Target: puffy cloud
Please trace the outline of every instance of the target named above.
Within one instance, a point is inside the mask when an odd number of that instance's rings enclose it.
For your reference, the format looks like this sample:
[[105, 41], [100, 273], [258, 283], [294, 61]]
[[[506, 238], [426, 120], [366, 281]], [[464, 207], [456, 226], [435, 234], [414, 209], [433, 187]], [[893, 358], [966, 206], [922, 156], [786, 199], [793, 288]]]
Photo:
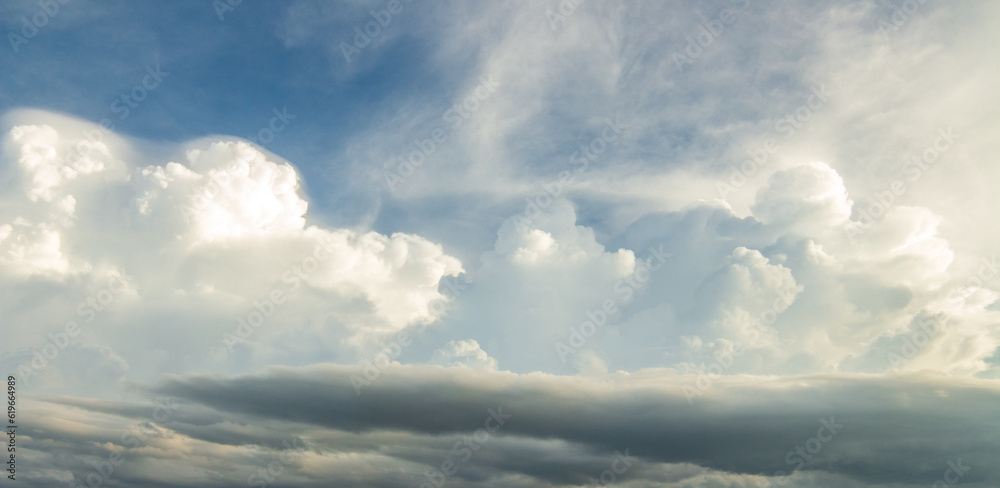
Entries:
[[[47, 360], [35, 387], [62, 397], [22, 396], [25, 486], [85, 485], [95, 466], [117, 451], [127, 458], [103, 486], [241, 486], [281, 471], [270, 484], [296, 486], [422, 486], [448, 459], [458, 461], [448, 486], [578, 486], [592, 483], [627, 451], [636, 461], [615, 481], [625, 486], [893, 486], [930, 486], [955, 462], [973, 467], [962, 486], [993, 486], [997, 449], [987, 406], [996, 402], [1000, 334], [996, 286], [995, 184], [1000, 166], [983, 163], [996, 155], [997, 70], [981, 61], [999, 11], [994, 3], [924, 4], [893, 29], [882, 29], [899, 9], [866, 1], [831, 6], [801, 1], [776, 10], [738, 1], [719, 5], [560, 3], [558, 20], [528, 0], [485, 7], [448, 2], [395, 15], [361, 55], [344, 64], [340, 49], [346, 30], [376, 24], [383, 1], [323, 7], [296, 2], [275, 18], [287, 48], [330, 53], [330, 70], [301, 69], [283, 81], [309, 99], [300, 137], [284, 146], [332, 196], [310, 200], [294, 166], [244, 141], [215, 138], [183, 144], [139, 142], [51, 114], [18, 115], [4, 137], [0, 166], [0, 303], [8, 345], [0, 360], [7, 370]], [[359, 396], [349, 379], [390, 334], [422, 330]], [[204, 131], [221, 120], [193, 106], [157, 113], [152, 100], [130, 120], [140, 132], [197, 117], [185, 130]], [[679, 66], [677, 56], [728, 7], [736, 18], [689, 62]], [[513, 416], [465, 461], [454, 452], [473, 442], [494, 404]], [[389, 193], [384, 180], [401, 155], [433, 146], [424, 163]], [[182, 399], [177, 410], [129, 402], [136, 381]], [[496, 83], [456, 127], [441, 115], [474, 93], [482, 75]], [[324, 73], [339, 81], [363, 74], [363, 83], [333, 83], [353, 101], [342, 115], [312, 96], [331, 89]], [[718, 185], [759, 154], [770, 138], [776, 146], [734, 192], [719, 196]], [[555, 201], [525, 219], [503, 219], [544, 189]], [[376, 80], [396, 69], [421, 82], [402, 90]], [[817, 429], [832, 416], [845, 427], [828, 443]], [[57, 87], [115, 96], [116, 87], [74, 87], [61, 82]], [[446, 129], [446, 143], [420, 146], [434, 128]], [[32, 67], [44, 65], [45, 42], [33, 41]], [[625, 130], [611, 138], [606, 120], [620, 117]], [[368, 212], [360, 228], [330, 227]], [[121, 436], [136, 429], [144, 437], [135, 448]], [[572, 182], [553, 185], [562, 170], [572, 170]], [[810, 97], [818, 87], [828, 95], [817, 106]], [[564, 362], [556, 344], [574, 345]], [[60, 51], [59, 67], [77, 66]]]
[[[35, 282], [31, 300], [47, 299], [46, 309], [13, 307], [18, 298], [8, 293], [4, 300], [11, 330], [19, 331], [11, 345], [41, 351], [46, 343], [63, 342], [45, 334], [67, 334], [63, 325], [73, 323], [72, 346], [50, 361], [41, 373], [56, 377], [87, 370], [88, 365], [71, 366], [70, 351], [85, 347], [102, 353], [88, 356], [94, 368], [111, 358], [132, 365], [120, 370], [141, 377], [158, 373], [179, 353], [191, 356], [189, 367], [229, 367], [233, 360], [261, 364], [279, 358], [365, 355], [386, 334], [437, 320], [444, 311], [445, 296], [437, 290], [441, 278], [462, 273], [462, 264], [436, 244], [415, 235], [397, 233], [389, 236], [370, 231], [306, 225], [307, 200], [300, 190], [298, 174], [290, 164], [241, 141], [199, 141], [179, 148], [180, 162], [151, 160], [129, 143], [107, 132], [99, 143], [89, 143], [98, 127], [54, 118], [54, 125], [15, 125], [5, 139], [3, 174], [21, 187], [0, 197], [0, 273], [7, 276], [3, 287], [9, 291]], [[125, 285], [108, 281], [117, 276], [128, 276]]]
[[[824, 163], [808, 163], [775, 172], [758, 193], [750, 216], [740, 218], [727, 209], [698, 205], [675, 212], [648, 214], [629, 225], [621, 239], [635, 253], [661, 245], [675, 256], [627, 301], [622, 301], [613, 325], [587, 342], [588, 362], [596, 358], [612, 370], [665, 365], [699, 370], [716, 361], [717, 354], [736, 349], [744, 351], [726, 371], [776, 374], [788, 371], [879, 371], [931, 368], [962, 374], [987, 372], [998, 336], [995, 313], [986, 309], [988, 298], [975, 303], [954, 301], [955, 274], [948, 269], [954, 252], [938, 232], [939, 218], [925, 208], [901, 206], [891, 208], [882, 221], [866, 224], [862, 231], [853, 216], [852, 201], [837, 171]], [[936, 331], [931, 343], [903, 356], [898, 349], [917, 325], [941, 312], [949, 314], [948, 325]], [[578, 306], [580, 316], [600, 305], [596, 298]], [[516, 362], [504, 360], [505, 367], [522, 372]], [[888, 338], [896, 336], [894, 349], [887, 349]]]
[[430, 363], [446, 366], [463, 366], [478, 370], [493, 371], [497, 370], [497, 361], [489, 356], [480, 346], [475, 340], [463, 340], [455, 341], [453, 340], [441, 348], [435, 351], [431, 359]]
[[70, 269], [70, 263], [62, 253], [61, 240], [60, 234], [43, 223], [35, 224], [22, 218], [15, 218], [12, 222], [0, 225], [0, 263], [3, 263], [5, 268], [17, 275], [49, 274], [60, 275], [67, 273]]
[[[189, 149], [186, 154], [187, 166], [172, 162], [162, 166], [153, 165], [137, 170], [131, 181], [138, 192], [143, 192], [138, 201], [140, 214], [147, 215], [155, 211], [166, 212], [175, 211], [176, 202], [182, 202], [180, 209], [190, 224], [189, 230], [198, 242], [247, 237], [256, 235], [273, 236], [302, 230], [305, 223], [304, 215], [308, 205], [298, 192], [298, 176], [288, 163], [269, 161], [263, 153], [245, 142], [218, 142], [205, 149]], [[157, 203], [165, 208], [153, 208]]]
[[23, 177], [22, 181], [30, 201], [52, 201], [60, 187], [82, 175], [102, 172], [106, 169], [103, 160], [111, 157], [108, 147], [102, 142], [93, 143], [87, 140], [84, 146], [89, 148], [85, 155], [71, 153], [67, 141], [61, 140], [59, 134], [52, 126], [16, 126], [9, 131], [10, 141], [20, 149], [17, 163]]
[[558, 341], [565, 342], [571, 329], [587, 319], [585, 312], [614, 297], [616, 283], [631, 275], [636, 267], [637, 259], [632, 251], [625, 249], [609, 251], [597, 241], [592, 229], [577, 224], [575, 209], [565, 200], [556, 200], [546, 212], [532, 214], [530, 221], [523, 215], [512, 216], [500, 226], [494, 248], [482, 255], [482, 264], [472, 272], [473, 283], [455, 302], [455, 309], [444, 322], [443, 331], [459, 331], [481, 344], [501, 364], [517, 371], [536, 370], [570, 370], [573, 364], [561, 360], [555, 346]]
[[848, 199], [843, 180], [835, 170], [822, 162], [813, 162], [777, 172], [769, 178], [766, 186], [759, 191], [752, 209], [752, 214], [765, 223], [813, 234], [818, 232], [835, 231], [840, 228], [851, 215], [852, 202]]
[[[483, 253], [481, 266], [470, 270], [471, 286], [458, 291], [453, 311], [425, 345], [450, 341], [449, 333], [471, 337], [510, 371], [600, 372], [667, 365], [686, 370], [703, 370], [721, 355], [742, 351], [725, 371], [764, 374], [787, 372], [920, 370], [927, 367], [958, 374], [986, 373], [1000, 334], [991, 322], [997, 319], [985, 294], [975, 301], [954, 301], [955, 277], [949, 269], [954, 251], [937, 230], [940, 220], [926, 208], [902, 206], [891, 208], [884, 219], [857, 232], [860, 222], [853, 216], [852, 200], [837, 171], [827, 164], [814, 162], [776, 171], [758, 193], [751, 216], [737, 217], [730, 209], [698, 204], [676, 212], [650, 213], [629, 225], [620, 237], [604, 237], [601, 244], [593, 228], [579, 224], [576, 209], [561, 198], [542, 211], [515, 215], [500, 225], [493, 250]], [[941, 312], [949, 313], [948, 325], [938, 330], [929, 345], [903, 355], [899, 349], [918, 325]], [[444, 354], [430, 349], [422, 357]], [[660, 264], [657, 254], [672, 254]]]

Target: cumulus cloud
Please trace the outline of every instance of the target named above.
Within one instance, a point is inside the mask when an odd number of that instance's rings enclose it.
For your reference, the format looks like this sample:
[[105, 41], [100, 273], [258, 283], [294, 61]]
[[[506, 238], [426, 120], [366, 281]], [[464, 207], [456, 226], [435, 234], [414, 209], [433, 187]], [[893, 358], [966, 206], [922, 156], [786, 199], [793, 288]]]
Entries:
[[[176, 350], [194, 351], [202, 371], [234, 360], [244, 371], [276, 362], [355, 362], [392, 333], [438, 321], [437, 334], [469, 334], [428, 352], [430, 366], [386, 365], [359, 396], [350, 381], [355, 366], [333, 365], [236, 377], [181, 376], [155, 386], [155, 392], [187, 400], [190, 412], [149, 424], [141, 459], [122, 472], [121, 482], [151, 482], [150, 470], [167, 469], [176, 461], [157, 452], [172, 447], [238, 459], [245, 472], [288, 449], [300, 454], [282, 467], [288, 483], [311, 486], [333, 469], [390, 463], [403, 473], [416, 473], [465, 437], [495, 404], [520, 413], [495, 441], [496, 452], [477, 458], [459, 478], [468, 484], [556, 482], [583, 483], [624, 448], [648, 465], [631, 472], [637, 481], [752, 483], [785, 471], [792, 483], [901, 480], [916, 483], [953, 456], [973, 461], [996, 449], [959, 418], [977, 413], [945, 409], [946, 399], [959, 397], [974, 406], [996, 386], [967, 376], [987, 371], [997, 340], [988, 290], [954, 297], [950, 246], [936, 231], [939, 221], [927, 208], [898, 207], [876, 228], [853, 236], [852, 201], [836, 170], [815, 162], [776, 172], [758, 193], [750, 216], [708, 204], [644, 216], [613, 239], [581, 224], [574, 204], [557, 198], [543, 211], [512, 217], [500, 225], [495, 244], [472, 270], [469, 288], [450, 293], [441, 280], [465, 272], [462, 264], [422, 237], [310, 226], [294, 167], [241, 141], [219, 141], [182, 149], [183, 163], [137, 165], [113, 178], [88, 181], [90, 174], [48, 185], [35, 182], [20, 165], [6, 170], [27, 185], [4, 199], [8, 240], [26, 214], [55, 235], [47, 246], [15, 237], [23, 252], [48, 253], [62, 260], [15, 260], [4, 269], [10, 281], [51, 289], [54, 306], [13, 315], [13, 325], [25, 330], [38, 319], [61, 326], [45, 338], [60, 348], [35, 385], [52, 392], [81, 393], [79, 378], [104, 378], [90, 393], [111, 393], [123, 382], [147, 381], [164, 371], [186, 374], [193, 370], [167, 366]], [[786, 458], [831, 409], [866, 435], [823, 446], [824, 456], [800, 466]], [[145, 422], [134, 408], [65, 397], [45, 407], [90, 425], [97, 414]], [[927, 445], [902, 457], [872, 458], [853, 453], [895, 448], [885, 442], [910, 442], [909, 425], [939, 425], [946, 419], [951, 427], [918, 434], [922, 438], [948, 437], [955, 449]], [[307, 447], [281, 447], [282, 421], [249, 428], [283, 407], [283, 418], [322, 429], [322, 434], [292, 428]], [[36, 434], [87, 456], [78, 443], [97, 434], [38, 423]], [[512, 461], [522, 451], [548, 452], [556, 442], [587, 461], [551, 460], [551, 467]], [[958, 376], [740, 376], [749, 374], [918, 371], [930, 368]], [[3, 362], [22, 366], [40, 358], [38, 344], [25, 342]], [[69, 319], [81, 328], [63, 349], [61, 325]], [[558, 343], [575, 344], [571, 360], [561, 361]], [[378, 447], [391, 438], [408, 446], [390, 452]], [[187, 485], [212, 472], [231, 477], [204, 464]], [[69, 196], [78, 203], [70, 212], [54, 203]], [[712, 374], [691, 405], [688, 392]], [[844, 401], [882, 392], [863, 406]], [[113, 232], [114, 241], [91, 234], [96, 228]], [[585, 373], [575, 377], [550, 376], [546, 371]], [[915, 396], [924, 400], [916, 406], [898, 400]], [[395, 482], [413, 483], [418, 475], [406, 474]], [[722, 433], [745, 432], [742, 442]]]
[[[932, 368], [969, 375], [987, 370], [998, 332], [989, 322], [998, 319], [980, 303], [954, 301], [955, 279], [948, 270], [954, 252], [937, 230], [940, 220], [924, 207], [896, 207], [878, 225], [856, 234], [858, 222], [852, 218], [852, 200], [839, 175], [829, 164], [813, 162], [775, 172], [758, 193], [750, 216], [738, 217], [729, 209], [700, 205], [669, 213], [651, 213], [628, 226], [621, 241], [631, 267], [600, 277], [579, 278], [592, 286], [592, 295], [580, 302], [571, 294], [552, 299], [560, 304], [575, 303], [577, 318], [562, 318], [564, 338], [553, 333], [548, 343], [568, 340], [570, 328], [580, 325], [608, 298], [615, 300], [616, 310], [607, 320], [608, 325], [585, 344], [587, 364], [603, 369], [663, 366], [703, 368], [720, 352], [742, 347], [746, 354], [729, 367], [731, 372], [776, 373], [783, 371], [881, 371]], [[477, 285], [495, 294], [504, 293], [488, 287], [497, 275], [488, 273], [503, 255], [519, 273], [505, 278], [530, 288], [553, 282], [544, 293], [566, 289], [553, 285], [569, 273], [583, 273], [589, 261], [565, 259], [571, 250], [562, 240], [577, 234], [549, 233], [526, 227], [515, 233], [516, 217], [501, 227], [495, 251], [484, 256], [484, 266], [477, 276]], [[885, 348], [888, 336], [902, 342], [920, 322], [948, 313], [947, 325], [935, 328], [931, 341], [905, 354]], [[682, 259], [669, 259], [662, 271], [651, 271], [648, 281], [624, 294], [618, 293], [639, 265], [653, 258], [632, 258], [656, 248], [667, 249]], [[528, 321], [535, 332], [551, 325], [552, 319], [533, 321], [525, 312], [536, 308], [507, 294], [500, 302], [517, 313], [501, 331]], [[558, 205], [531, 224], [541, 228], [561, 216], [567, 223], [574, 215]], [[525, 361], [503, 360], [504, 367], [526, 372]], [[558, 275], [545, 273], [551, 263], [561, 263]], [[955, 342], [951, 347], [936, 346], [941, 342]], [[970, 319], [980, 325], [973, 327], [964, 322]]]
[[[280, 94], [300, 102], [299, 119], [267, 147], [295, 159], [291, 162], [241, 138], [215, 136], [181, 143], [127, 138], [106, 127], [43, 111], [19, 110], [5, 116], [0, 154], [0, 296], [6, 344], [0, 364], [20, 378], [21, 463], [24, 486], [88, 485], [99, 474], [102, 486], [351, 486], [562, 487], [612, 482], [637, 487], [863, 486], [902, 488], [931, 485], [956, 466], [970, 466], [960, 485], [986, 488], [997, 480], [994, 405], [1000, 372], [995, 209], [998, 72], [981, 58], [996, 41], [998, 7], [992, 2], [924, 3], [898, 23], [902, 7], [865, 0], [832, 6], [794, 0], [778, 10], [742, 0], [701, 3], [508, 2], [485, 6], [451, 2], [406, 8], [383, 24], [390, 3], [373, 0], [325, 7], [297, 1], [265, 12], [246, 5], [226, 15], [228, 37], [245, 25], [273, 25], [283, 50], [246, 42], [263, 62], [281, 56]], [[179, 69], [122, 128], [160, 140], [238, 127], [189, 100]], [[82, 20], [64, 8], [22, 66], [41, 66], [50, 39], [69, 46]], [[152, 34], [142, 45], [196, 73], [204, 63]], [[427, 154], [406, 180], [387, 188], [385, 176], [413, 151]], [[341, 49], [369, 25], [381, 32], [350, 60]], [[43, 76], [28, 70], [11, 84], [17, 100], [43, 100], [25, 87]], [[59, 68], [123, 65], [74, 60], [59, 50]], [[120, 24], [93, 8], [92, 24], [120, 34]], [[37, 7], [10, 6], [10, 30]], [[126, 460], [111, 472], [104, 463], [118, 453]], [[154, 109], [161, 94], [178, 112]], [[68, 86], [59, 72], [59, 101]]]
[[765, 187], [760, 190], [752, 208], [752, 215], [766, 223], [814, 234], [825, 231], [837, 231], [850, 216], [852, 204], [847, 198], [847, 193], [842, 180], [837, 172], [822, 162], [813, 162], [777, 172], [770, 177]]
[[478, 343], [474, 340], [463, 340], [455, 341], [453, 340], [441, 348], [435, 351], [431, 359], [430, 363], [446, 366], [463, 366], [478, 370], [493, 371], [497, 370], [497, 361], [489, 356], [486, 352], [481, 349]]
[[[446, 299], [437, 289], [441, 278], [462, 273], [462, 264], [437, 245], [416, 235], [397, 233], [389, 236], [370, 231], [332, 228], [307, 224], [307, 200], [300, 190], [298, 173], [290, 164], [241, 141], [202, 141], [179, 148], [182, 160], [145, 160], [121, 140], [113, 144], [89, 143], [98, 126], [56, 120], [55, 125], [14, 125], [5, 141], [4, 174], [19, 190], [4, 194], [0, 219], [0, 262], [8, 291], [27, 285], [53, 290], [45, 310], [14, 311], [6, 318], [12, 330], [20, 331], [11, 345], [40, 351], [47, 342], [63, 343], [64, 325], [73, 322], [73, 348], [100, 348], [100, 355], [136, 365], [139, 376], [160, 370], [172, 355], [193, 353], [201, 365], [217, 363], [228, 354], [247, 355], [262, 365], [276, 354], [301, 354], [259, 342], [264, 338], [323, 336], [330, 330], [342, 331], [336, 340], [323, 340], [328, 352], [310, 351], [323, 356], [364, 354], [379, 338], [412, 325], [432, 323], [444, 312]], [[86, 370], [88, 365], [72, 366], [69, 351], [63, 351], [48, 374]], [[115, 276], [127, 276], [122, 285], [108, 281]], [[8, 306], [18, 299], [7, 294]], [[100, 139], [113, 141], [110, 133]]]
[[570, 369], [572, 364], [562, 362], [555, 348], [557, 341], [566, 341], [571, 328], [587, 319], [586, 312], [616, 295], [615, 284], [634, 272], [637, 260], [633, 251], [626, 249], [608, 250], [597, 241], [593, 230], [577, 223], [575, 210], [569, 202], [557, 199], [545, 213], [533, 214], [530, 220], [519, 214], [505, 221], [498, 229], [494, 249], [483, 254], [480, 266], [472, 272], [474, 282], [455, 303], [454, 311], [444, 323], [445, 330], [460, 330], [476, 341], [505, 367], [520, 371], [533, 370]]

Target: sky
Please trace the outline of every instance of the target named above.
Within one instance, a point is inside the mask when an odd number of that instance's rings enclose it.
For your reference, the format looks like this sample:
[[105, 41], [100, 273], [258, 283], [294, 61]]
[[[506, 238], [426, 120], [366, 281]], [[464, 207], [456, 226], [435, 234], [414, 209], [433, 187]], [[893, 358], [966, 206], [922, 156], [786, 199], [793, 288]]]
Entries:
[[658, 2], [571, 0], [466, 2], [181, 0], [166, 2], [11, 0], [0, 8], [0, 318], [0, 366], [8, 378], [7, 467], [3, 487], [516, 487], [835, 488], [994, 487], [1000, 479], [1000, 226], [995, 225], [1000, 178], [999, 3], [866, 0], [838, 2], [727, 0]]

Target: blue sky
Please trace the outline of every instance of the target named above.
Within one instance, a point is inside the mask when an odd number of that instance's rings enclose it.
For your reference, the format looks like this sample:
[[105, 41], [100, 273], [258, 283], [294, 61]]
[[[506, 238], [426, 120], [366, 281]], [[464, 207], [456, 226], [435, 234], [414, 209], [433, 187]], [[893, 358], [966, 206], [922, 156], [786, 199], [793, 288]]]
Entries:
[[17, 480], [27, 486], [347, 486], [566, 487], [599, 484], [676, 487], [821, 486], [841, 487], [994, 486], [1000, 337], [995, 184], [998, 180], [997, 6], [990, 2], [762, 2], [442, 1], [138, 2], [31, 0], [0, 5], [0, 146], [0, 309], [5, 337], [0, 364], [14, 379], [19, 417]]
[[[159, 66], [170, 79], [120, 121], [115, 120], [117, 133], [159, 141], [182, 141], [216, 133], [251, 138], [269, 122], [273, 109], [286, 108], [297, 119], [266, 147], [296, 162], [308, 181], [324, 181], [323, 190], [315, 192], [315, 203], [331, 213], [336, 208], [349, 219], [357, 219], [333, 193], [343, 193], [343, 173], [350, 163], [338, 149], [356, 132], [397, 110], [401, 100], [419, 99], [426, 103], [445, 104], [444, 96], [464, 73], [442, 72], [422, 61], [421, 39], [404, 35], [375, 50], [368, 49], [350, 63], [318, 42], [306, 41], [290, 47], [280, 35], [289, 16], [280, 4], [222, 9], [222, 20], [210, 2], [180, 2], [168, 6], [129, 2], [88, 4], [79, 1], [80, 7], [68, 4], [25, 45], [3, 52], [4, 64], [16, 68], [3, 70], [5, 90], [0, 101], [5, 109], [28, 107], [57, 111], [96, 122], [105, 117], [120, 118], [122, 111], [113, 111], [112, 103], [142, 80], [148, 66]], [[17, 34], [21, 16], [39, 11], [37, 4], [8, 3], [3, 16], [7, 30]], [[420, 19], [412, 11], [394, 21], [392, 28], [418, 30]], [[330, 4], [330, 13], [364, 11], [357, 7]], [[327, 23], [330, 29], [350, 30], [346, 20]], [[337, 185], [338, 192], [328, 192], [330, 185]], [[380, 63], [365, 60], [378, 55]]]

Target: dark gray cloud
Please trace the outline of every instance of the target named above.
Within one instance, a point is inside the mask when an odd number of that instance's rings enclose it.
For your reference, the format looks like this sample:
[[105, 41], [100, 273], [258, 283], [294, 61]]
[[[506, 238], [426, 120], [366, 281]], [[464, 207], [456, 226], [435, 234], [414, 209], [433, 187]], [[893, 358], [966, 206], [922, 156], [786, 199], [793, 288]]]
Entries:
[[[46, 110], [17, 110], [0, 117], [0, 308], [6, 340], [0, 363], [20, 376], [19, 481], [23, 486], [194, 487], [543, 487], [583, 486], [606, 474], [625, 487], [762, 487], [903, 488], [951, 485], [960, 464], [959, 488], [995, 487], [1000, 476], [997, 405], [1000, 335], [996, 282], [996, 205], [998, 72], [983, 56], [1000, 43], [997, 2], [839, 2], [512, 0], [501, 2], [402, 2], [403, 8], [353, 60], [344, 60], [340, 44], [377, 21], [390, 0], [237, 6], [224, 17], [212, 11], [228, 2], [187, 2], [178, 9], [80, 8], [84, 2], [21, 0], [0, 17], [13, 30], [58, 4], [61, 11], [3, 74], [15, 81], [0, 99], [96, 120], [149, 63], [174, 74], [126, 122], [123, 117], [83, 159], [75, 157], [96, 127]], [[371, 357], [405, 328], [413, 341], [358, 396], [350, 363]], [[560, 342], [610, 298], [619, 307], [569, 361], [556, 355]], [[265, 150], [230, 135], [176, 142], [214, 132], [261, 136], [261, 124], [285, 104], [298, 119]], [[307, 262], [323, 236], [339, 239], [331, 258], [307, 276], [285, 273]], [[620, 280], [639, 280], [653, 248], [673, 254], [648, 282], [619, 289]], [[739, 346], [746, 350], [716, 378], [689, 375]], [[254, 314], [268, 318], [234, 345], [227, 337]], [[483, 429], [501, 411], [512, 416], [487, 438]], [[121, 273], [133, 278], [120, 294], [108, 282]], [[213, 58], [228, 59], [229, 77], [216, 77]], [[476, 103], [454, 126], [447, 110]], [[413, 174], [390, 186], [386, 177], [408, 165]], [[447, 137], [428, 150], [427, 136], [443, 126]], [[156, 410], [163, 396], [177, 399], [176, 409]], [[684, 388], [705, 383], [692, 403]], [[427, 366], [426, 361], [492, 370]], [[127, 48], [104, 51], [108, 38]], [[948, 314], [932, 332], [926, 321]], [[855, 236], [864, 216], [873, 224]]]
[[[279, 421], [350, 432], [404, 431], [435, 436], [468, 433], [482, 426], [490, 408], [512, 416], [501, 428], [502, 435], [544, 440], [561, 440], [606, 453], [628, 447], [635, 456], [657, 463], [691, 463], [717, 470], [746, 474], [768, 474], [791, 471], [805, 455], [787, 454], [798, 446], [806, 448], [826, 421], [844, 425], [828, 442], [821, 442], [819, 451], [801, 468], [844, 475], [868, 483], [905, 482], [917, 484], [932, 483], [952, 458], [976, 467], [962, 481], [986, 480], [1000, 474], [990, 463], [1000, 451], [995, 432], [1000, 423], [980, 406], [995, 403], [1000, 395], [997, 382], [928, 374], [900, 376], [828, 375], [776, 378], [735, 377], [717, 380], [710, 391], [690, 405], [681, 389], [695, 378], [653, 370], [594, 379], [533, 374], [490, 373], [425, 366], [390, 367], [358, 396], [350, 380], [358, 368], [327, 365], [302, 369], [274, 368], [263, 374], [230, 378], [195, 376], [169, 378], [155, 389], [159, 393], [267, 422]], [[534, 471], [545, 463], [522, 459], [518, 463], [502, 462], [518, 472]]]

